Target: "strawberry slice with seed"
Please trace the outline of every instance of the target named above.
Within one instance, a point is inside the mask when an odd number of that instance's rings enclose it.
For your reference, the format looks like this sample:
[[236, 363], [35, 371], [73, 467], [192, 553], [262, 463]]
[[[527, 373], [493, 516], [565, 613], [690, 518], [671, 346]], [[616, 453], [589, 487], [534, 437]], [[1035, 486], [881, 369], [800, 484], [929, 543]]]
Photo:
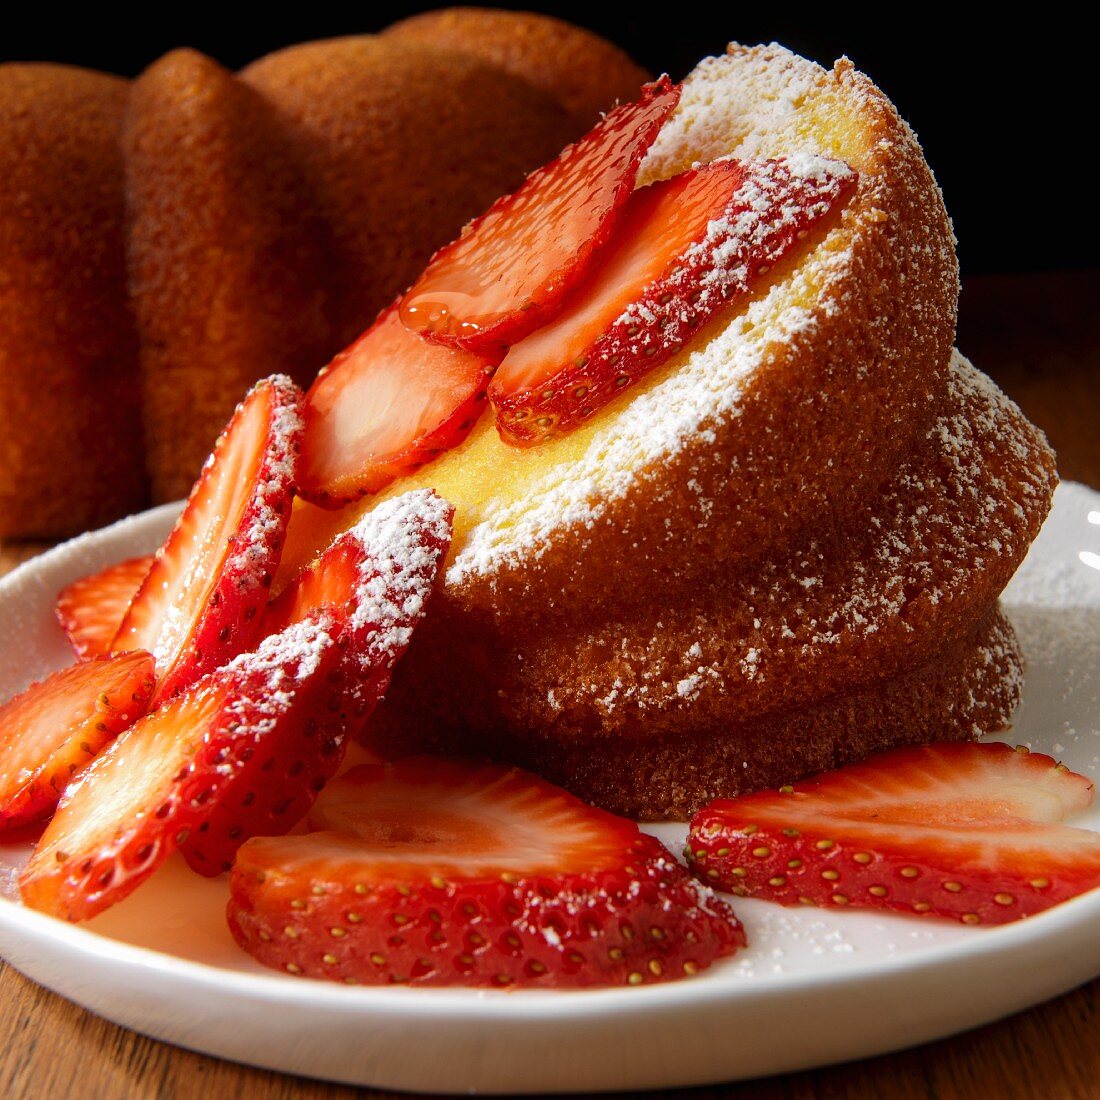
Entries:
[[151, 555], [128, 560], [108, 567], [100, 572], [73, 582], [58, 595], [54, 613], [78, 657], [87, 659], [108, 654], [131, 602], [148, 574], [154, 560]]
[[146, 713], [154, 689], [153, 658], [146, 652], [131, 653], [93, 658], [57, 673], [30, 687], [0, 708], [0, 832], [49, 818], [64, 790], [115, 737]]
[[968, 924], [997, 924], [1026, 917], [1100, 885], [1100, 834], [1062, 824], [1066, 818], [1089, 807], [1094, 784], [1044, 755], [998, 743], [959, 744], [895, 750], [789, 787], [711, 803], [693, 817], [688, 842], [688, 858], [698, 876], [715, 887], [787, 904], [872, 907], [960, 920]]
[[310, 776], [290, 768], [265, 772], [273, 745], [338, 742], [345, 717], [328, 706], [333, 690], [330, 678], [339, 669], [338, 631], [330, 618], [322, 617], [296, 625], [196, 682], [121, 734], [67, 791], [20, 878], [21, 895], [28, 906], [73, 921], [89, 919], [128, 895], [195, 831], [200, 829], [231, 785], [246, 772], [274, 784], [292, 783], [295, 791], [309, 785]]
[[155, 703], [159, 703], [251, 646], [259, 629], [259, 614], [268, 601], [270, 583], [278, 566], [291, 507], [301, 433], [301, 393], [289, 378], [275, 375], [256, 384], [238, 408], [217, 443], [177, 522], [132, 602], [110, 648], [117, 651], [139, 648], [152, 652], [156, 660], [158, 681]]
[[631, 822], [590, 807], [533, 775], [501, 766], [455, 763], [420, 756], [386, 766], [360, 766], [330, 784], [309, 815], [314, 832], [280, 838], [255, 838], [241, 848], [232, 877], [228, 920], [237, 942], [262, 963], [292, 974], [363, 984], [580, 986], [646, 984], [693, 974], [745, 944], [743, 929], [727, 906], [693, 880], [660, 843]]
[[192, 869], [211, 876], [229, 868], [239, 846], [248, 835], [281, 835], [304, 815], [319, 790], [339, 770], [348, 744], [360, 731], [389, 684], [393, 668], [406, 649], [418, 622], [422, 619], [450, 539], [453, 507], [429, 490], [420, 490], [381, 504], [343, 535], [269, 606], [262, 629], [283, 632], [322, 613], [331, 616], [339, 628], [340, 664], [328, 674], [328, 710], [342, 715], [340, 727], [322, 739], [308, 721], [303, 727], [288, 727], [289, 736], [265, 740], [262, 766], [243, 770], [226, 789], [206, 821], [180, 846]]
[[336, 507], [380, 490], [398, 477], [412, 472], [444, 451], [460, 444], [486, 407], [486, 390], [495, 362], [463, 350], [431, 343], [403, 326], [394, 307], [384, 312], [369, 330], [322, 371], [308, 393], [305, 406], [305, 433], [299, 481], [300, 495], [321, 506]]
[[614, 108], [595, 127], [546, 166], [532, 173], [516, 193], [501, 198], [481, 217], [472, 222], [456, 241], [440, 250], [400, 304], [402, 320], [410, 329], [477, 351], [491, 351], [513, 343], [552, 320], [566, 295], [583, 280], [615, 229], [634, 185], [641, 161], [679, 99], [680, 89], [665, 77], [643, 88], [640, 100]]
[[510, 348], [488, 389], [504, 440], [528, 446], [578, 425], [673, 355], [712, 318], [747, 298], [764, 275], [826, 221], [856, 187], [857, 175], [844, 163], [819, 157], [801, 156], [755, 163], [722, 160], [632, 193], [612, 242], [589, 283], [552, 323]]

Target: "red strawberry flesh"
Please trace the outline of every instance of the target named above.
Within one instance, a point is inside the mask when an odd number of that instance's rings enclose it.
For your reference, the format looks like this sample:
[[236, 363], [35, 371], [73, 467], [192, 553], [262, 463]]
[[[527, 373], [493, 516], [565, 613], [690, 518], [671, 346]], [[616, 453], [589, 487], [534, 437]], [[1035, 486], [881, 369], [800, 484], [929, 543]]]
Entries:
[[431, 343], [402, 325], [393, 307], [321, 373], [307, 395], [305, 410], [305, 436], [299, 482], [300, 494], [318, 505], [335, 507], [380, 490], [396, 478], [411, 472], [463, 440], [486, 406], [485, 393], [495, 363], [461, 349]]
[[431, 490], [415, 490], [377, 505], [353, 527], [339, 537], [267, 606], [262, 625], [264, 635], [277, 632], [326, 608], [356, 622], [356, 628], [363, 633], [358, 657], [368, 656], [368, 648], [381, 646], [392, 654], [408, 641], [408, 632], [422, 616], [450, 544], [454, 508]]
[[456, 241], [440, 250], [401, 304], [402, 321], [411, 329], [476, 350], [494, 349], [517, 341], [552, 319], [564, 298], [582, 280], [619, 221], [626, 200], [633, 189], [641, 161], [679, 99], [680, 89], [665, 78], [644, 88], [640, 100], [614, 108], [595, 127], [546, 166], [532, 173], [518, 191], [497, 201], [484, 216], [474, 221]]
[[948, 744], [896, 750], [778, 791], [713, 802], [693, 817], [687, 846], [697, 875], [718, 888], [788, 904], [870, 907], [956, 919], [969, 924], [998, 924], [1033, 914], [1100, 885], [1100, 834], [1061, 823], [1090, 804], [1093, 784], [1046, 756], [995, 744]]
[[340, 654], [325, 618], [294, 627], [190, 686], [119, 736], [67, 791], [19, 881], [26, 905], [72, 921], [89, 919], [131, 893], [194, 831], [200, 828], [243, 771], [261, 769], [268, 759], [264, 747], [282, 736], [288, 726], [299, 728], [330, 711], [324, 704], [328, 676], [338, 666]]
[[180, 846], [192, 869], [211, 876], [228, 869], [243, 839], [253, 835], [281, 835], [296, 823], [341, 764], [349, 741], [360, 731], [389, 684], [393, 668], [406, 649], [416, 626], [423, 616], [450, 539], [452, 506], [427, 489], [382, 503], [340, 538], [269, 607], [263, 629], [285, 631], [322, 613], [331, 617], [339, 634], [340, 660], [324, 681], [315, 714], [302, 723], [287, 722], [264, 740], [263, 753], [238, 774], [205, 822]]
[[582, 986], [653, 983], [694, 973], [745, 944], [743, 931], [728, 907], [693, 881], [657, 840], [640, 832], [634, 823], [592, 808], [534, 776], [510, 768], [415, 758], [387, 766], [360, 766], [331, 783], [309, 817], [315, 832], [281, 838], [256, 838], [241, 848], [231, 881], [230, 926], [238, 942], [261, 962], [289, 973], [362, 984]]
[[286, 660], [285, 649], [292, 650], [318, 630], [322, 656], [316, 666], [295, 685], [293, 703], [261, 735], [236, 745], [236, 767], [220, 786], [202, 820], [177, 843], [192, 870], [209, 877], [228, 871], [240, 845], [253, 835], [282, 835], [299, 822], [343, 760], [358, 685], [350, 680], [343, 623], [326, 614], [289, 626], [284, 633], [267, 638], [256, 654], [241, 655], [228, 668], [251, 672], [268, 666], [277, 672]]
[[161, 550], [131, 605], [111, 647], [115, 650], [142, 648], [152, 652], [157, 662], [158, 685], [155, 702], [160, 702], [251, 646], [280, 556], [290, 511], [301, 431], [300, 390], [286, 377], [274, 376], [257, 384], [237, 409], [206, 464], [180, 518]]
[[69, 584], [58, 596], [54, 612], [78, 657], [86, 659], [108, 654], [131, 602], [148, 574], [153, 562], [152, 555], [125, 561]]
[[857, 175], [845, 164], [820, 158], [792, 158], [755, 163], [722, 160], [633, 192], [612, 242], [590, 280], [553, 322], [509, 349], [488, 390], [504, 440], [526, 446], [578, 425], [679, 351], [707, 322], [751, 293], [758, 280], [832, 214], [855, 186]]
[[337, 537], [332, 544], [296, 577], [265, 609], [261, 629], [262, 636], [274, 634], [322, 609], [340, 609], [350, 604], [361, 581], [361, 572], [365, 565], [366, 553], [362, 540], [355, 535], [353, 529]]
[[43, 820], [53, 812], [63, 791], [115, 737], [146, 713], [153, 690], [153, 658], [143, 651], [90, 659], [38, 682], [0, 708], [0, 831]]

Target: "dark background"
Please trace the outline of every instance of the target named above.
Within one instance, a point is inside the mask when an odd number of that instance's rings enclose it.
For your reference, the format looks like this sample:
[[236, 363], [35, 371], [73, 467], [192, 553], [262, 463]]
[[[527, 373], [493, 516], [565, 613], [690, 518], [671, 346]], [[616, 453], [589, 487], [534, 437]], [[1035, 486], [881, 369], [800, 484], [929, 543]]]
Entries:
[[[557, 14], [612, 38], [649, 68], [682, 77], [701, 56], [720, 51], [729, 39], [750, 43], [777, 40], [826, 65], [845, 52], [889, 94], [920, 136], [955, 221], [964, 274], [1095, 266], [1094, 172], [1090, 167], [1097, 131], [1096, 58], [1083, 20], [1051, 5], [1030, 10], [1027, 19], [1006, 17], [1009, 8], [995, 5], [839, 6], [823, 1], [815, 6], [676, 3], [625, 19], [622, 4], [604, 8], [593, 4], [497, 4]], [[366, 6], [299, 5], [245, 17], [243, 9], [228, 4], [218, 9], [178, 6], [145, 9], [148, 24], [96, 7], [90, 15], [72, 15], [44, 6], [39, 14], [21, 7], [17, 26], [8, 20], [0, 38], [0, 60], [59, 60], [133, 76], [170, 47], [189, 44], [234, 68], [283, 45], [307, 39], [371, 31], [413, 12], [441, 5], [396, 3]]]

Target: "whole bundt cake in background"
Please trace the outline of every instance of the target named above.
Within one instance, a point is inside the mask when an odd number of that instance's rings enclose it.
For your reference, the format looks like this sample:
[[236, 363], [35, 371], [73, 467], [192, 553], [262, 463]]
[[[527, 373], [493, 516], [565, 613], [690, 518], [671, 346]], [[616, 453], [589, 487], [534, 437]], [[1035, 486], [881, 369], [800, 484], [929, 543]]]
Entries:
[[118, 142], [128, 99], [125, 80], [73, 67], [44, 64], [0, 64], [0, 535], [53, 537], [95, 526], [142, 506], [146, 498], [134, 332], [127, 313], [123, 231], [123, 166]]
[[493, 200], [587, 129], [597, 112], [634, 95], [646, 74], [612, 44], [558, 20], [522, 13], [460, 8], [416, 17], [379, 36], [358, 36], [290, 47], [254, 62], [238, 77], [193, 50], [173, 50], [130, 84], [116, 77], [55, 65], [0, 64], [0, 537], [58, 538], [99, 524], [155, 501], [183, 496], [242, 391], [257, 377], [286, 371], [305, 383], [417, 274], [432, 253]]

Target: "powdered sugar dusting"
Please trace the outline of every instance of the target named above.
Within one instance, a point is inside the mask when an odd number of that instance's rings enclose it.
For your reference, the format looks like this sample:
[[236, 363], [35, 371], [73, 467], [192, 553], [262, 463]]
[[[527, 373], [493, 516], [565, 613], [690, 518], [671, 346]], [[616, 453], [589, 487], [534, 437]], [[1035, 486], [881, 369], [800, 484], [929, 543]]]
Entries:
[[759, 247], [772, 262], [780, 254], [784, 231], [813, 221], [827, 213], [840, 194], [844, 183], [852, 181], [855, 173], [846, 163], [821, 156], [802, 153], [752, 166], [734, 197], [731, 214], [708, 223], [706, 239], [694, 247], [691, 255], [706, 272], [702, 280], [702, 297], [717, 294], [744, 293], [749, 287], [751, 274], [745, 256]]
[[225, 667], [225, 671], [237, 673], [240, 690], [226, 709], [239, 720], [248, 724], [245, 732], [257, 734], [269, 732], [294, 703], [298, 689], [315, 675], [324, 656], [335, 643], [333, 616], [326, 611], [292, 624], [282, 631], [265, 639], [254, 652], [240, 654]]
[[227, 665], [228, 669], [267, 675], [273, 689], [280, 684], [306, 680], [315, 673], [322, 655], [332, 643], [333, 620], [331, 614], [323, 612], [317, 615], [291, 624], [285, 630], [264, 639], [254, 652], [240, 654]]
[[684, 167], [686, 149], [690, 149], [689, 162], [707, 162], [729, 154], [731, 138], [736, 142], [737, 155], [750, 159], [771, 155], [773, 135], [780, 134], [785, 152], [821, 153], [810, 137], [800, 133], [799, 112], [807, 99], [820, 89], [822, 69], [801, 59], [785, 48], [774, 43], [755, 56], [739, 55], [736, 79], [731, 79], [731, 63], [728, 56], [709, 57], [700, 62], [684, 83], [677, 125], [665, 127], [649, 150], [638, 180], [643, 184], [675, 174]]
[[[977, 598], [980, 612], [997, 593], [981, 586], [999, 563], [1020, 560], [1047, 509], [1054, 479], [1053, 460], [1041, 435], [993, 383], [956, 352], [951, 368], [948, 405], [928, 433], [926, 444], [881, 495], [863, 509], [839, 535], [812, 530], [779, 556], [768, 556], [730, 585], [715, 577], [685, 608], [666, 607], [621, 632], [608, 624], [582, 629], [571, 643], [584, 661], [606, 671], [594, 684], [563, 676], [554, 686], [556, 707], [590, 707], [612, 723], [629, 721], [630, 712], [694, 705], [707, 693], [751, 699], [776, 693], [772, 681], [791, 691], [799, 683], [825, 684], [856, 655], [868, 663], [936, 637], [935, 622], [949, 623]], [[679, 652], [668, 650], [668, 637], [693, 639]]]
[[370, 632], [363, 659], [374, 665], [389, 665], [408, 645], [413, 629], [424, 613], [441, 561], [450, 541], [453, 510], [450, 504], [430, 490], [417, 490], [384, 502], [368, 513], [348, 534], [361, 543], [364, 553], [357, 605], [349, 625], [353, 633]]

